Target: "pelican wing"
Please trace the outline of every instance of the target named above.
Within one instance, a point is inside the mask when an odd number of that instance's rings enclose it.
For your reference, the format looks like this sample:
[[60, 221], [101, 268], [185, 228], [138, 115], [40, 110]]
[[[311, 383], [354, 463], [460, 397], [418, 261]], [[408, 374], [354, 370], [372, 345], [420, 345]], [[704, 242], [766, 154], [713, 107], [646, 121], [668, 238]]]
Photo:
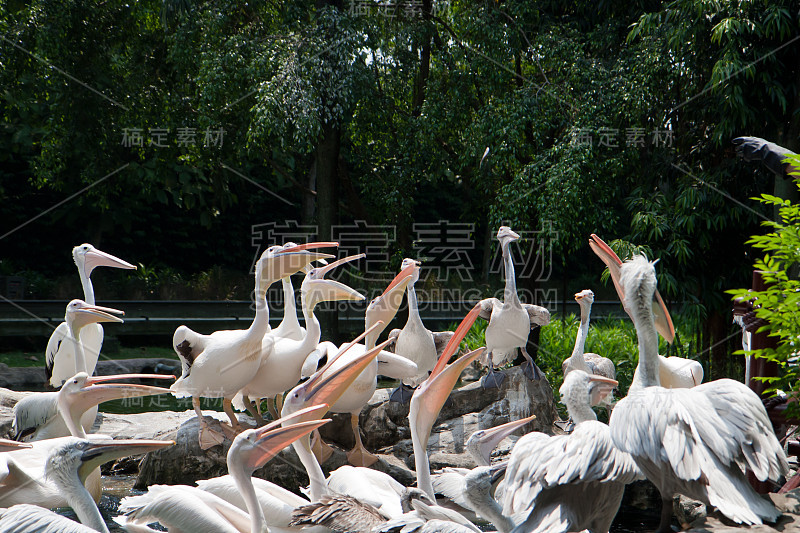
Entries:
[[[531, 433], [521, 438], [515, 447], [506, 475], [504, 513], [509, 516], [533, 507], [537, 496], [542, 491], [560, 486], [599, 482], [612, 482], [629, 483], [643, 477], [633, 458], [615, 447], [611, 439], [609, 427], [597, 421], [588, 421], [577, 425], [574, 431], [569, 435], [550, 437], [540, 434]], [[521, 443], [525, 447], [516, 452]]]
[[531, 304], [523, 304], [523, 307], [528, 314], [530, 321], [531, 329], [537, 326], [543, 326], [549, 324], [550, 320], [550, 313], [546, 308]]
[[432, 482], [435, 492], [466, 509], [474, 511], [473, 507], [464, 496], [465, 480], [465, 476], [470, 473], [470, 469], [448, 467], [432, 475]]
[[4, 533], [96, 533], [94, 529], [59, 515], [49, 510], [35, 505], [25, 504], [19, 504], [7, 509], [0, 509], [0, 530]]
[[437, 354], [437, 356], [441, 356], [444, 349], [454, 334], [454, 331], [445, 331], [441, 332], [436, 332], [432, 333], [432, 335]]
[[487, 321], [490, 320], [492, 312], [495, 307], [502, 307], [503, 303], [499, 299], [495, 298], [487, 298], [479, 302], [480, 307], [480, 311], [479, 316]]
[[15, 440], [21, 440], [31, 435], [40, 427], [59, 415], [57, 404], [57, 393], [52, 392], [36, 393], [23, 397], [13, 408], [14, 420], [12, 424], [12, 431]]
[[188, 532], [211, 531], [223, 533], [250, 533], [250, 517], [238, 508], [219, 498], [196, 487], [152, 485], [146, 494], [123, 498], [118, 509], [125, 514], [128, 521], [140, 526], [157, 521], [170, 530], [178, 530]]
[[[269, 526], [274, 527], [288, 527], [293, 511], [296, 507], [309, 504], [308, 500], [270, 482], [259, 478], [252, 478], [258, 500]], [[196, 483], [201, 490], [211, 493], [246, 512], [247, 510], [243, 496], [230, 475], [226, 475], [205, 480], [198, 480]]]
[[320, 501], [299, 507], [292, 514], [291, 526], [298, 526], [315, 525], [327, 527], [335, 531], [366, 531], [380, 526], [386, 522], [387, 518], [379, 512], [376, 508], [369, 504], [347, 495], [336, 494], [323, 496]]
[[[716, 461], [726, 466], [736, 464], [742, 472], [748, 466], [760, 480], [775, 479], [788, 471], [788, 463], [759, 397], [743, 384], [729, 379], [722, 379], [700, 385], [691, 389], [646, 388], [624, 403], [623, 410], [614, 418], [624, 423], [612, 423], [612, 438], [619, 447], [637, 457], [642, 457], [657, 464], [667, 462], [681, 480], [696, 480], [717, 468]], [[639, 431], [646, 426], [649, 431]]]
[[52, 386], [57, 387], [61, 386], [63, 382], [61, 378], [52, 375], [56, 359], [71, 358], [73, 369], [75, 356], [73, 343], [69, 341], [69, 329], [65, 321], [57, 326], [49, 338], [45, 353], [45, 369], [46, 379]]

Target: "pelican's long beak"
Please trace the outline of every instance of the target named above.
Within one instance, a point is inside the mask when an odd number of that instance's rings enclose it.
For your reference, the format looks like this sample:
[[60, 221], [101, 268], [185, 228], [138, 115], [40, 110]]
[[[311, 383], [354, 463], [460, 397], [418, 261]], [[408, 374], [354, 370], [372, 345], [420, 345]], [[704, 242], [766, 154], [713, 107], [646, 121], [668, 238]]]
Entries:
[[91, 471], [105, 463], [119, 458], [147, 453], [161, 449], [175, 444], [175, 441], [170, 441], [135, 439], [129, 440], [107, 440], [87, 441], [81, 458], [82, 463], [78, 470], [81, 480], [85, 481]]
[[[331, 418], [321, 420], [312, 420], [288, 424], [282, 427], [272, 428], [267, 430], [266, 427], [255, 430], [258, 436], [256, 443], [256, 449], [249, 456], [246, 460], [246, 467], [255, 470], [260, 468], [281, 451], [295, 441], [305, 436], [325, 424], [331, 422]], [[326, 412], [328, 408], [326, 404], [325, 408]]]
[[480, 312], [480, 305], [476, 305], [463, 320], [448, 343], [427, 380], [422, 383], [415, 391], [412, 396], [409, 415], [409, 422], [413, 424], [420, 439], [425, 449], [432, 428], [444, 403], [458, 380], [464, 368], [482, 354], [485, 348], [480, 348], [461, 357], [448, 366], [447, 362], [456, 351], [460, 343], [477, 318]]
[[479, 447], [484, 457], [490, 457], [493, 449], [505, 438], [521, 427], [534, 420], [536, 416], [532, 414], [531, 416], [503, 424], [489, 429], [483, 430], [483, 434], [479, 440]]
[[394, 317], [402, 304], [403, 296], [408, 285], [411, 281], [416, 267], [415, 265], [410, 265], [397, 274], [380, 296], [376, 297], [369, 305], [366, 311], [366, 322], [368, 326], [374, 325], [378, 322], [383, 322], [384, 326], [381, 328], [372, 332], [367, 338], [366, 345], [369, 345], [375, 342], [382, 331], [391, 321]]
[[124, 311], [106, 307], [89, 305], [88, 304], [75, 311], [75, 317], [73, 321], [73, 327], [82, 327], [92, 323], [99, 323], [108, 322], [123, 323], [122, 319], [114, 315], [120, 315], [124, 316]]
[[89, 275], [95, 267], [102, 266], [125, 269], [137, 269], [137, 267], [117, 257], [97, 249], [87, 251], [84, 257], [84, 269], [87, 275]]
[[[290, 391], [289, 397], [298, 399], [306, 406], [323, 404], [332, 405], [336, 402], [362, 371], [366, 368], [389, 341], [383, 343], [359, 356], [346, 365], [334, 370], [333, 366], [344, 353], [370, 332], [369, 328], [341, 350], [307, 380]], [[323, 416], [324, 412], [305, 416], [300, 419], [305, 421]], [[285, 401], [282, 415], [287, 418], [291, 413], [287, 410], [289, 403]], [[374, 327], [378, 327], [377, 323]]]
[[591, 405], [597, 405], [602, 401], [618, 386], [618, 381], [598, 375], [591, 374], [589, 375], [590, 385]]
[[[591, 234], [589, 241], [590, 247], [594, 252], [607, 266], [617, 293], [624, 307], [625, 298], [621, 283], [620, 266], [623, 262], [612, 249], [601, 239], [596, 234]], [[656, 289], [652, 306], [654, 316], [655, 326], [657, 330], [666, 341], [671, 344], [674, 340], [675, 332], [674, 325], [668, 310], [664, 301], [658, 290]], [[630, 316], [630, 312], [626, 309], [626, 313]]]
[[88, 378], [81, 390], [72, 394], [69, 400], [70, 412], [80, 415], [90, 408], [104, 402], [121, 399], [172, 393], [169, 389], [145, 385], [121, 383], [104, 383], [117, 379], [129, 379], [134, 377], [163, 379], [170, 378], [174, 379], [174, 376], [149, 375], [145, 374], [133, 374], [127, 375], [92, 377]]
[[13, 440], [5, 439], [0, 439], [0, 453], [4, 452], [15, 451], [15, 450], [32, 448], [32, 444], [25, 442], [21, 442]]
[[277, 252], [275, 252], [269, 265], [270, 270], [265, 273], [268, 279], [273, 279], [277, 280], [303, 270], [306, 266], [315, 261], [335, 258], [334, 255], [313, 251], [318, 248], [334, 247], [338, 247], [340, 243], [334, 242], [311, 242], [287, 247]]
[[366, 299], [363, 295], [343, 283], [333, 280], [323, 279], [325, 275], [333, 269], [343, 264], [366, 257], [366, 254], [358, 254], [340, 259], [324, 266], [314, 269], [313, 274], [307, 276], [303, 284], [307, 291], [312, 291], [316, 295], [311, 301], [329, 301], [352, 300], [358, 301]]

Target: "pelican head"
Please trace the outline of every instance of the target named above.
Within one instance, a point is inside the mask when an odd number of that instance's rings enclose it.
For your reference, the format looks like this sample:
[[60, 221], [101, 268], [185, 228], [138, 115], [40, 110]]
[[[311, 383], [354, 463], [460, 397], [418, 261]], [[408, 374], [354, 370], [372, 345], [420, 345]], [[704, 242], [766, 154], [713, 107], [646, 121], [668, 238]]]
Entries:
[[[385, 289], [382, 294], [372, 300], [367, 308], [365, 317], [366, 325], [371, 331], [365, 342], [367, 346], [372, 346], [375, 342], [380, 334], [395, 316], [402, 303], [403, 296], [408, 285], [411, 283], [414, 272], [418, 267], [412, 263], [400, 271]], [[372, 326], [380, 322], [384, 325], [380, 328], [372, 329]]]
[[53, 450], [48, 457], [45, 469], [47, 476], [63, 487], [69, 487], [74, 485], [74, 476], [77, 474], [83, 484], [90, 472], [107, 462], [119, 458], [146, 453], [174, 445], [175, 441], [146, 440], [140, 439], [128, 440], [94, 439], [70, 438]]
[[110, 381], [141, 378], [148, 379], [175, 379], [176, 376], [152, 374], [127, 374], [107, 376], [90, 376], [85, 372], [80, 372], [64, 383], [58, 393], [57, 402], [62, 416], [71, 433], [80, 436], [84, 435], [83, 429], [80, 423], [80, 419], [84, 412], [100, 403], [112, 400], [170, 393], [170, 389], [143, 385], [124, 383], [106, 383]]
[[467, 441], [466, 446], [469, 453], [478, 464], [489, 465], [492, 451], [503, 439], [536, 418], [535, 414], [525, 418], [513, 421], [491, 428], [478, 430], [471, 435]]
[[417, 260], [410, 258], [404, 258], [401, 265], [401, 272], [405, 271], [411, 267], [415, 267], [411, 270], [412, 274], [412, 278], [409, 285], [415, 284], [419, 278], [421, 262]]
[[[332, 405], [337, 401], [358, 376], [390, 341], [386, 341], [349, 361], [347, 365], [335, 364], [341, 356], [373, 330], [383, 326], [383, 322], [379, 322], [363, 333], [353, 341], [344, 347], [306, 381], [295, 387], [287, 394], [281, 414], [286, 417], [306, 407], [323, 404]], [[320, 412], [317, 418], [325, 414]]]
[[586, 289], [575, 294], [574, 297], [577, 302], [582, 306], [586, 304], [591, 305], [594, 301], [594, 294], [592, 290]]
[[354, 300], [357, 301], [365, 299], [363, 295], [346, 285], [337, 281], [325, 279], [324, 276], [333, 269], [345, 263], [363, 258], [366, 254], [360, 254], [349, 256], [323, 266], [314, 268], [309, 270], [303, 282], [301, 289], [305, 295], [305, 305], [310, 309], [320, 302], [325, 301]]
[[95, 267], [103, 266], [126, 269], [136, 269], [137, 267], [119, 258], [95, 248], [92, 244], [85, 243], [74, 247], [72, 251], [73, 259], [77, 266], [81, 269], [88, 278]]
[[502, 243], [517, 241], [520, 237], [520, 235], [513, 231], [510, 227], [506, 226], [501, 226], [498, 231], [497, 235], [497, 239]]
[[333, 258], [334, 255], [312, 251], [318, 248], [335, 247], [339, 244], [335, 242], [312, 242], [299, 245], [292, 243], [271, 246], [264, 251], [256, 264], [256, 274], [262, 281], [268, 285], [302, 270], [310, 264], [315, 261]]
[[568, 373], [559, 391], [562, 403], [567, 406], [568, 410], [572, 416], [573, 411], [593, 405], [597, 405], [602, 401], [618, 386], [618, 382], [612, 379], [597, 375], [587, 373], [581, 370], [574, 370]]
[[303, 409], [273, 422], [263, 427], [255, 429], [249, 429], [239, 434], [234, 440], [228, 452], [227, 461], [230, 469], [240, 467], [248, 476], [260, 468], [291, 443], [332, 420], [328, 419], [320, 419], [297, 422], [302, 418], [323, 416], [329, 407], [326, 403]]
[[68, 304], [66, 309], [65, 320], [74, 332], [91, 323], [110, 322], [115, 322], [120, 323], [124, 321], [116, 315], [124, 315], [123, 311], [115, 309], [93, 305], [91, 305], [80, 299], [74, 299]]

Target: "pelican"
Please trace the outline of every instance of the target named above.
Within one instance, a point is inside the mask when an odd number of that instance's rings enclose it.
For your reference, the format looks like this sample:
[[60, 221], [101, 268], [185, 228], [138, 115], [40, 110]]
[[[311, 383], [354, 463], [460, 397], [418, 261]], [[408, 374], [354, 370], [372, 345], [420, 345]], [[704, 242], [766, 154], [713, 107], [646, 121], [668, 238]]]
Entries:
[[251, 474], [271, 459], [292, 442], [329, 421], [325, 420], [296, 421], [303, 416], [318, 416], [328, 406], [315, 407], [279, 420], [262, 428], [245, 430], [235, 438], [227, 454], [229, 476], [246, 508], [246, 512], [209, 492], [191, 486], [151, 486], [147, 494], [122, 499], [120, 509], [125, 515], [114, 519], [129, 532], [153, 531], [146, 524], [157, 521], [169, 531], [185, 531], [232, 533], [266, 533], [270, 531]]
[[[31, 485], [42, 483], [46, 477], [48, 483], [52, 484], [60, 500], [73, 509], [81, 522], [79, 524], [44, 508], [26, 503], [13, 505], [7, 509], [0, 509], [0, 531], [11, 533], [48, 533], [79, 533], [99, 531], [109, 533], [105, 523], [91, 495], [84, 485], [87, 475], [108, 461], [118, 458], [145, 453], [173, 445], [174, 441], [140, 440], [89, 440], [72, 437], [57, 438], [43, 463], [44, 471], [41, 479], [31, 479], [27, 482]], [[7, 472], [7, 477], [17, 474], [13, 472]], [[54, 504], [46, 502], [48, 506]]]
[[[342, 351], [326, 363], [324, 367], [312, 375], [308, 380], [292, 389], [287, 395], [283, 407], [281, 421], [294, 419], [307, 420], [324, 416], [330, 403], [335, 402], [384, 346], [382, 344], [351, 360], [351, 364], [347, 366], [340, 366], [334, 371], [329, 371], [335, 359], [343, 354], [365, 336], [366, 332], [344, 347]], [[259, 502], [265, 511], [269, 510], [269, 526], [279, 528], [288, 528], [292, 510], [296, 507], [309, 504], [309, 500], [291, 493], [265, 480], [254, 480]], [[312, 499], [316, 501], [327, 491], [324, 475], [311, 449], [309, 438], [305, 435], [292, 444], [307, 472], [310, 482]], [[200, 488], [221, 498], [233, 505], [241, 508], [243, 503], [230, 476], [224, 476], [197, 483]], [[309, 407], [323, 404], [324, 409]]]
[[565, 377], [571, 370], [579, 369], [589, 374], [593, 374], [615, 379], [616, 373], [614, 363], [609, 359], [594, 353], [588, 353], [584, 352], [586, 338], [588, 334], [590, 313], [594, 298], [594, 293], [587, 289], [575, 294], [575, 299], [581, 308], [580, 323], [572, 355], [562, 363], [562, 370]]
[[[347, 455], [349, 463], [358, 466], [368, 466], [377, 461], [377, 457], [370, 453], [364, 446], [361, 440], [359, 428], [359, 414], [372, 397], [377, 387], [377, 378], [379, 374], [398, 379], [411, 377], [417, 374], [417, 366], [404, 357], [382, 350], [377, 358], [368, 365], [352, 384], [331, 407], [331, 412], [350, 414], [355, 443], [353, 448]], [[329, 367], [331, 373], [341, 366], [348, 365], [350, 360], [375, 347], [379, 335], [396, 314], [402, 300], [402, 295], [411, 279], [411, 266], [398, 274], [387, 287], [381, 295], [372, 300], [366, 310], [365, 319], [368, 334], [363, 345], [359, 344], [339, 358], [330, 349], [327, 353], [328, 360], [335, 359], [337, 364]], [[379, 328], [372, 327], [380, 323]], [[335, 346], [329, 343], [330, 348]]]
[[744, 384], [728, 379], [720, 379], [688, 389], [668, 389], [660, 386], [657, 330], [652, 305], [657, 282], [653, 265], [641, 255], [620, 266], [620, 283], [637, 332], [639, 347], [639, 361], [629, 395], [617, 403], [610, 420], [611, 439], [618, 448], [630, 454], [647, 477], [659, 489], [663, 503], [659, 533], [669, 532], [673, 495], [678, 493], [714, 506], [727, 517], [737, 523], [752, 524], [775, 521], [781, 514], [769, 501], [759, 496], [747, 481], [745, 471], [749, 468], [758, 480], [775, 479], [788, 472], [787, 460], [760, 398]]
[[427, 378], [429, 373], [433, 368], [442, 350], [454, 333], [449, 331], [434, 333], [424, 327], [419, 313], [416, 292], [414, 286], [419, 278], [420, 262], [406, 257], [402, 262], [401, 271], [411, 268], [412, 274], [411, 279], [406, 289], [408, 301], [408, 319], [403, 329], [395, 329], [390, 332], [388, 338], [395, 340], [394, 353], [404, 356], [416, 364], [418, 371], [417, 375], [411, 378], [402, 380], [400, 385], [390, 394], [390, 400], [401, 403], [405, 403], [409, 401], [414, 388]]
[[[465, 446], [470, 456], [478, 467], [491, 467], [491, 451], [506, 437], [536, 418], [534, 414], [530, 416], [491, 428], [479, 430], [471, 434]], [[436, 493], [442, 495], [465, 509], [475, 512], [476, 510], [466, 498], [466, 486], [467, 478], [475, 469], [448, 467], [434, 474], [432, 478], [432, 483]], [[490, 476], [494, 475], [493, 471]]]
[[571, 434], [552, 437], [541, 433], [530, 433], [520, 438], [512, 451], [503, 485], [503, 514], [518, 522], [516, 532], [565, 532], [588, 530], [598, 533], [607, 533], [618, 510], [626, 484], [642, 477], [632, 457], [616, 448], [612, 442], [609, 427], [597, 421], [591, 405], [595, 405], [611, 392], [618, 383], [614, 380], [575, 369], [567, 375], [560, 390], [562, 400], [576, 426]]
[[[300, 326], [297, 315], [295, 296], [291, 276], [286, 276], [281, 279], [284, 302], [284, 315], [280, 325], [269, 332], [275, 337], [298, 341], [303, 340], [306, 334], [306, 328]], [[295, 242], [288, 242], [283, 245], [290, 248], [298, 245]], [[320, 261], [325, 263], [324, 258]]]
[[320, 323], [314, 315], [314, 309], [319, 302], [348, 300], [353, 301], [363, 300], [364, 296], [342, 283], [324, 278], [326, 274], [338, 266], [365, 257], [364, 253], [341, 259], [326, 266], [313, 269], [308, 272], [301, 287], [301, 305], [307, 328], [304, 338], [297, 340], [285, 338], [275, 342], [270, 353], [261, 355], [264, 359], [259, 369], [247, 384], [235, 397], [233, 403], [234, 407], [242, 409], [246, 406], [245, 398], [252, 399], [271, 398], [284, 393], [297, 384], [301, 376], [301, 370], [306, 358], [317, 346], [320, 340]]
[[[58, 392], [43, 392], [29, 395], [21, 399], [14, 407], [14, 418], [12, 430], [16, 440], [38, 440], [55, 437], [69, 436], [70, 432], [58, 414], [57, 402]], [[69, 375], [66, 380], [78, 372], [91, 373], [87, 369], [82, 334], [86, 327], [102, 322], [123, 322], [116, 315], [122, 315], [123, 311], [97, 306], [77, 299], [71, 301], [66, 307], [64, 331], [67, 333], [61, 345], [70, 344], [69, 352], [78, 364], [79, 370]], [[87, 431], [94, 423], [97, 411], [91, 408], [84, 415], [82, 423]], [[63, 381], [59, 381], [60, 387]]]
[[504, 261], [506, 282], [503, 302], [496, 298], [490, 298], [480, 301], [481, 317], [489, 321], [485, 334], [486, 346], [487, 350], [481, 360], [489, 368], [489, 372], [482, 381], [484, 388], [500, 387], [505, 378], [504, 374], [495, 372], [495, 366], [503, 364], [513, 358], [515, 349], [519, 349], [527, 360], [522, 371], [531, 379], [538, 379], [539, 371], [525, 348], [530, 330], [534, 327], [548, 324], [550, 320], [549, 311], [542, 307], [530, 304], [522, 304], [517, 294], [515, 272], [510, 250], [510, 243], [519, 239], [519, 235], [506, 226], [500, 226], [496, 237], [500, 241]]
[[[703, 367], [699, 362], [689, 359], [674, 356], [665, 357], [658, 355], [660, 379], [663, 387], [668, 388], [690, 388], [702, 383], [704, 375]], [[589, 241], [590, 247], [607, 266], [617, 293], [627, 314], [633, 319], [633, 311], [628, 306], [620, 279], [620, 268], [622, 261], [610, 247], [596, 235], [592, 234]], [[672, 321], [663, 299], [656, 289], [652, 308], [655, 319], [655, 326], [658, 332], [668, 343], [672, 343], [675, 333]]]
[[[456, 524], [468, 531], [480, 531], [459, 514], [436, 505], [430, 480], [430, 474], [426, 448], [431, 429], [444, 403], [463, 369], [482, 353], [482, 348], [467, 354], [448, 366], [447, 362], [457, 349], [459, 344], [478, 316], [479, 310], [477, 305], [461, 323], [446, 347], [428, 379], [419, 386], [412, 396], [409, 415], [417, 474], [418, 491], [409, 491], [385, 474], [366, 468], [343, 467], [331, 473], [325, 485], [321, 480], [322, 473], [316, 460], [309, 450], [303, 452], [313, 470], [318, 470], [318, 482], [312, 481], [312, 504], [295, 510], [293, 524], [300, 525], [312, 524], [333, 527], [337, 530], [358, 531], [370, 531], [378, 525], [400, 525], [406, 527], [433, 519], [444, 521], [450, 526]], [[408, 512], [409, 506], [415, 510]]]
[[[93, 374], [101, 350], [103, 339], [103, 327], [94, 322], [81, 330], [80, 337], [85, 352], [79, 358], [74, 349], [74, 342], [70, 342], [74, 337], [74, 332], [70, 332], [67, 321], [56, 327], [49, 340], [46, 348], [45, 367], [47, 379], [53, 387], [60, 387], [62, 383], [78, 372]], [[72, 255], [78, 270], [84, 294], [83, 300], [90, 306], [96, 305], [93, 287], [90, 277], [94, 267], [103, 266], [126, 269], [136, 269], [137, 267], [121, 259], [97, 249], [90, 244], [86, 243], [73, 248]]]
[[[200, 397], [223, 398], [223, 408], [229, 419], [234, 433], [242, 430], [231, 404], [233, 397], [250, 381], [262, 362], [263, 342], [269, 327], [269, 313], [265, 298], [266, 289], [274, 282], [301, 269], [314, 260], [331, 256], [306, 251], [315, 248], [331, 246], [336, 243], [309, 243], [292, 247], [272, 246], [264, 252], [255, 267], [255, 290], [256, 312], [251, 326], [245, 330], [225, 330], [206, 335], [197, 334], [185, 326], [178, 327], [173, 337], [173, 344], [182, 364], [182, 375], [171, 387], [174, 395], [179, 398], [190, 396], [201, 425], [199, 437], [201, 449], [207, 449], [223, 442], [224, 436], [210, 429], [200, 409]], [[273, 339], [267, 336], [269, 346], [267, 352], [271, 351]]]
[[[30, 448], [0, 455], [0, 508], [22, 503], [32, 503], [42, 506], [62, 507], [70, 505], [46, 476], [44, 469], [47, 456], [55, 446], [68, 441], [71, 437], [55, 437], [31, 442]], [[131, 398], [156, 394], [169, 393], [168, 389], [148, 386], [107, 382], [123, 379], [144, 378], [175, 378], [171, 376], [136, 374], [91, 377], [84, 373], [79, 373], [64, 384], [57, 394], [56, 407], [57, 412], [56, 417], [64, 420], [63, 424], [74, 437], [83, 438], [87, 437], [80, 422], [82, 413], [105, 401], [124, 398]], [[102, 491], [100, 472], [99, 469], [84, 476], [87, 488], [94, 498], [98, 502]], [[89, 435], [93, 439], [111, 439], [102, 435]]]

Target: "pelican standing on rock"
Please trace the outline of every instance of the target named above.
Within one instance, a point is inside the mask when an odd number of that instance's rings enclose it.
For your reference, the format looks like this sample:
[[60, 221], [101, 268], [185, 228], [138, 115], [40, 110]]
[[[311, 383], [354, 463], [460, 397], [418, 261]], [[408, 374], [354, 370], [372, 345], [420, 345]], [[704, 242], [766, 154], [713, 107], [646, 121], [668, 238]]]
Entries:
[[405, 403], [410, 400], [413, 390], [417, 386], [428, 377], [442, 351], [454, 333], [449, 331], [434, 333], [424, 327], [419, 313], [416, 293], [414, 285], [419, 280], [420, 262], [406, 257], [402, 262], [401, 271], [411, 268], [412, 274], [411, 279], [406, 289], [408, 301], [408, 319], [403, 329], [395, 329], [390, 332], [388, 338], [395, 339], [393, 351], [397, 354], [406, 357], [417, 365], [418, 371], [416, 376], [402, 380], [400, 385], [390, 394], [390, 401]]
[[657, 486], [662, 498], [662, 513], [658, 533], [670, 532], [674, 494], [681, 494], [714, 506], [735, 523], [760, 524], [764, 521], [774, 522], [781, 514], [772, 503], [755, 492], [746, 478], [745, 471], [750, 469], [758, 480], [777, 479], [789, 471], [783, 448], [773, 432], [772, 425], [759, 396], [742, 383], [729, 379], [720, 379], [688, 389], [668, 389], [660, 386], [657, 329], [652, 307], [656, 284], [655, 268], [641, 255], [620, 266], [620, 282], [638, 335], [639, 361], [629, 395], [618, 402], [610, 418], [611, 438], [619, 449], [630, 454], [647, 478]]
[[[16, 440], [40, 440], [48, 438], [69, 436], [70, 432], [58, 412], [57, 402], [58, 392], [43, 392], [31, 394], [21, 399], [14, 407], [14, 418], [12, 430]], [[123, 315], [123, 311], [97, 306], [77, 299], [68, 303], [65, 314], [65, 336], [61, 347], [66, 351], [65, 344], [71, 344], [69, 352], [74, 359], [78, 369], [64, 379], [66, 380], [78, 373], [92, 374], [87, 368], [82, 332], [87, 328], [101, 322], [124, 322], [117, 315]], [[81, 422], [85, 430], [90, 429], [95, 421], [97, 410], [93, 408], [86, 411]], [[63, 383], [60, 379], [59, 386]]]
[[530, 330], [534, 327], [548, 324], [550, 320], [549, 311], [542, 307], [530, 304], [522, 304], [517, 294], [515, 272], [509, 244], [519, 239], [519, 235], [506, 226], [500, 226], [496, 237], [500, 242], [504, 261], [506, 282], [503, 302], [496, 298], [490, 298], [480, 301], [481, 317], [489, 321], [485, 333], [486, 351], [481, 360], [489, 368], [489, 372], [482, 381], [484, 388], [500, 387], [506, 376], [495, 371], [495, 367], [505, 363], [513, 358], [516, 348], [521, 351], [526, 360], [522, 370], [530, 380], [539, 378], [540, 372], [525, 348]]
[[[223, 442], [225, 436], [215, 431], [211, 430], [200, 409], [200, 397], [223, 398], [223, 408], [230, 421], [232, 431], [239, 432], [242, 428], [231, 405], [232, 398], [252, 379], [262, 362], [264, 349], [262, 343], [269, 328], [269, 312], [265, 297], [266, 290], [274, 282], [301, 269], [313, 261], [330, 255], [311, 253], [308, 249], [331, 246], [336, 243], [310, 243], [292, 247], [274, 246], [267, 249], [255, 265], [255, 290], [256, 312], [251, 326], [245, 330], [232, 330], [218, 331], [209, 335], [201, 335], [184, 326], [178, 328], [173, 337], [173, 344], [182, 364], [182, 377], [170, 387], [177, 398], [192, 396], [193, 406], [201, 424], [199, 435], [201, 449], [206, 449]], [[269, 344], [267, 352], [271, 351], [272, 337], [267, 337]]]
[[[49, 339], [46, 350], [45, 363], [45, 371], [47, 379], [53, 387], [60, 387], [62, 383], [78, 372], [94, 373], [103, 341], [103, 328], [97, 323], [85, 326], [80, 333], [80, 339], [83, 345], [84, 353], [80, 360], [74, 349], [74, 343], [70, 342], [71, 336], [66, 320], [56, 328]], [[84, 301], [91, 306], [95, 306], [95, 296], [90, 276], [95, 267], [102, 266], [125, 269], [137, 269], [134, 265], [112, 255], [99, 250], [90, 244], [85, 243], [72, 249], [72, 255], [78, 271], [84, 293]]]
[[[398, 379], [408, 378], [417, 374], [417, 367], [412, 361], [390, 352], [381, 351], [378, 355], [355, 380], [352, 384], [331, 407], [331, 412], [350, 414], [355, 444], [347, 456], [350, 463], [357, 466], [369, 466], [377, 461], [377, 457], [370, 453], [362, 443], [359, 427], [359, 416], [363, 408], [371, 399], [377, 388], [377, 378], [379, 374]], [[336, 363], [330, 367], [330, 372], [334, 372], [341, 366], [348, 365], [351, 359], [356, 358], [365, 352], [373, 349], [380, 334], [394, 317], [401, 303], [403, 293], [411, 278], [412, 273], [409, 267], [398, 274], [381, 294], [370, 302], [365, 314], [365, 321], [367, 334], [363, 345], [358, 344], [336, 359]], [[329, 342], [328, 355], [329, 362], [334, 355], [331, 351], [332, 346]]]

